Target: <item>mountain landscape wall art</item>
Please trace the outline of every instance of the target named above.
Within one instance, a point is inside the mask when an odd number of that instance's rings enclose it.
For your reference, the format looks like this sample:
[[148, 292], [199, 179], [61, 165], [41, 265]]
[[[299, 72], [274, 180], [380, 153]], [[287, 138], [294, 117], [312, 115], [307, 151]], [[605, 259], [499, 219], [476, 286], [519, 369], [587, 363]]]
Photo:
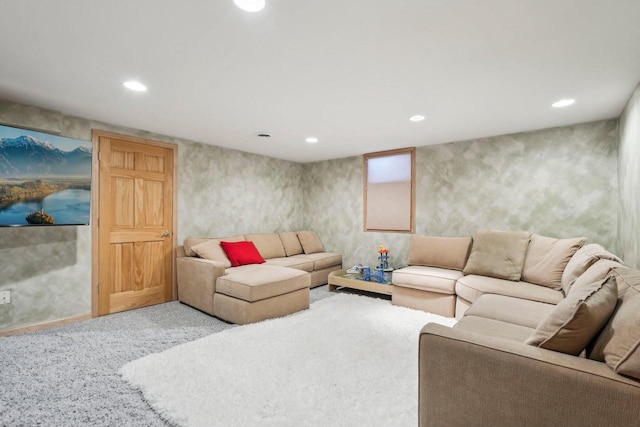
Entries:
[[91, 142], [58, 136], [29, 130], [0, 125], [0, 226], [55, 225], [89, 225], [91, 190], [92, 146]]

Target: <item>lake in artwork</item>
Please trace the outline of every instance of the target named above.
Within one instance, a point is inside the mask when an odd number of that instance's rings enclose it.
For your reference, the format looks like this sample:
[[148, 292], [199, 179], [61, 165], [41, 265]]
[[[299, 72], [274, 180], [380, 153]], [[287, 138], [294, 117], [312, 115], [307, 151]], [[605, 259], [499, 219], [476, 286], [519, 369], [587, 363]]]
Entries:
[[91, 142], [29, 130], [0, 125], [0, 226], [45, 225], [80, 225], [89, 224], [91, 189], [91, 176], [93, 149]]
[[54, 218], [56, 224], [89, 224], [91, 192], [89, 190], [75, 189], [68, 189], [53, 193], [40, 200], [19, 202], [0, 210], [0, 224], [24, 225], [28, 224], [26, 218], [31, 212], [43, 210]]

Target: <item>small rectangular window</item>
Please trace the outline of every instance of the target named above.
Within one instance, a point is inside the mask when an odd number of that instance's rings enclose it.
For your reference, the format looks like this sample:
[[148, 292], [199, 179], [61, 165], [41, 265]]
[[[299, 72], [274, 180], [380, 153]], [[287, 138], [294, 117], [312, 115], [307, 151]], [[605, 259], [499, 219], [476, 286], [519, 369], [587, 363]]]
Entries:
[[397, 150], [366, 154], [363, 156], [364, 160], [364, 231], [375, 231], [415, 232], [415, 147]]

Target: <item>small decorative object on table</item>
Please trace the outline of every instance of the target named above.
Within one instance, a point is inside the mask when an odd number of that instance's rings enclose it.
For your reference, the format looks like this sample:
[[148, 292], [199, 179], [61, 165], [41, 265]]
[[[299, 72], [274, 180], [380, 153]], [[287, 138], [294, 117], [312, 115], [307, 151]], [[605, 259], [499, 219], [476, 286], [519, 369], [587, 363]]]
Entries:
[[380, 276], [384, 277], [386, 281], [390, 280], [391, 273], [394, 269], [389, 267], [389, 250], [383, 245], [379, 245], [379, 249], [378, 251], [379, 255], [378, 258], [379, 264], [376, 268], [378, 271]]
[[380, 245], [378, 251], [379, 255], [378, 259], [379, 265], [375, 268], [376, 272], [372, 273], [370, 267], [364, 267], [362, 271], [363, 276], [362, 279], [366, 281], [375, 281], [382, 284], [388, 284], [390, 281], [390, 273], [393, 269], [389, 268], [388, 258], [388, 254], [389, 250], [384, 247], [384, 245]]
[[368, 267], [364, 267], [363, 272], [363, 280], [370, 281], [374, 281], [378, 282], [382, 284], [388, 284], [387, 280], [384, 276], [384, 274], [382, 270], [378, 270], [376, 274], [371, 274], [370, 268]]
[[378, 259], [380, 263], [377, 268], [379, 270], [385, 270], [389, 268], [388, 261], [388, 254], [389, 250], [384, 247], [386, 246], [382, 245], [379, 245], [379, 249], [378, 251], [379, 255]]

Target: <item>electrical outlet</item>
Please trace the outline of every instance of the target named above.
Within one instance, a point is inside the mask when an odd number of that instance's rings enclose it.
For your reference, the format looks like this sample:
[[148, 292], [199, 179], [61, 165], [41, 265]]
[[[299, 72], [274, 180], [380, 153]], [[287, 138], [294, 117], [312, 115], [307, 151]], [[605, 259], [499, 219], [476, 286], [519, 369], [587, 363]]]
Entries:
[[10, 304], [11, 302], [10, 291], [0, 291], [0, 305], [5, 304]]

